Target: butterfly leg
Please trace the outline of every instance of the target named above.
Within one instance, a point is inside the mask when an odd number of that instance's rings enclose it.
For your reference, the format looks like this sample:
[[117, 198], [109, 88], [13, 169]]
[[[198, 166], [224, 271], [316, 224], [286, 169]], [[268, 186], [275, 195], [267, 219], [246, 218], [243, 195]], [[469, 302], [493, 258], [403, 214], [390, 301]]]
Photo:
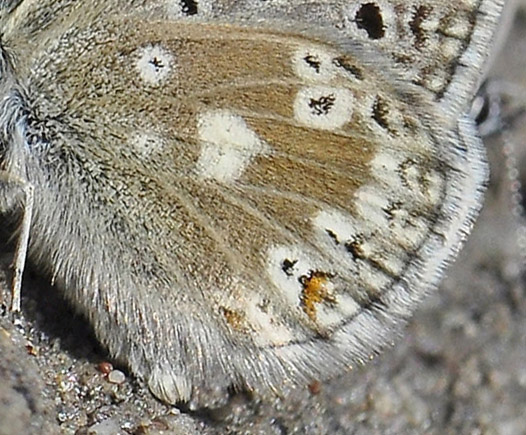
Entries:
[[23, 193], [23, 210], [15, 253], [12, 265], [13, 271], [13, 275], [11, 289], [11, 311], [16, 312], [20, 311], [21, 290], [22, 277], [26, 261], [33, 208], [34, 194], [34, 188], [32, 184], [27, 181], [8, 172], [0, 171], [0, 183], [7, 185], [16, 185]]

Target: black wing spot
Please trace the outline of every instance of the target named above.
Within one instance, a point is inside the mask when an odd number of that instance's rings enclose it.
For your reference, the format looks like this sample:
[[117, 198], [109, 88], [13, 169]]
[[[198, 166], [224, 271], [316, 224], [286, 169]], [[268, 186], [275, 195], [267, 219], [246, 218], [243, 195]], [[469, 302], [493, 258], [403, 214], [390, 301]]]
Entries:
[[304, 57], [304, 59], [308, 66], [309, 66], [313, 69], [319, 74], [321, 69], [321, 62], [316, 56], [310, 55], [308, 55]]
[[374, 3], [365, 3], [360, 8], [355, 15], [355, 19], [357, 27], [366, 31], [370, 39], [382, 39], [385, 35], [385, 29], [380, 7]]
[[283, 259], [281, 266], [282, 271], [288, 276], [292, 276], [293, 274], [293, 270], [295, 266], [298, 262], [298, 260]]
[[318, 116], [327, 115], [330, 111], [334, 105], [336, 98], [334, 94], [330, 94], [326, 96], [322, 96], [317, 99], [311, 98], [308, 105], [312, 109], [312, 113]]

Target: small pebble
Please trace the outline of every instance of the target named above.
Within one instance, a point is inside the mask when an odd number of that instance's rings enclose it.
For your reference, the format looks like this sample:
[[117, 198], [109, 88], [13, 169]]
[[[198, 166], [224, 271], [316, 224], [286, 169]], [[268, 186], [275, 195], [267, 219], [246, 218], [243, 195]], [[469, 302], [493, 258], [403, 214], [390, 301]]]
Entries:
[[112, 370], [108, 375], [108, 380], [110, 383], [117, 384], [121, 384], [125, 382], [125, 375], [122, 371], [118, 370]]
[[118, 422], [115, 418], [111, 418], [95, 424], [88, 428], [88, 435], [107, 435], [121, 433], [120, 428]]
[[99, 363], [97, 367], [100, 372], [105, 375], [107, 375], [113, 370], [113, 366], [111, 363], [104, 361], [100, 363]]
[[316, 380], [314, 381], [312, 381], [308, 386], [308, 388], [310, 392], [312, 395], [316, 395], [320, 393], [322, 388], [322, 384], [320, 381]]

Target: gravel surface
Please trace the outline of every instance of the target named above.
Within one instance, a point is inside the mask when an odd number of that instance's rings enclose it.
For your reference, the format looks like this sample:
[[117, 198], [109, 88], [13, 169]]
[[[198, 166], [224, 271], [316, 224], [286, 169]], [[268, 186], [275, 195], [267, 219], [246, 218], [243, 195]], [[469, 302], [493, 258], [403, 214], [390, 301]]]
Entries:
[[[83, 319], [75, 315], [46, 283], [30, 273], [25, 276], [22, 315], [13, 320], [0, 303], [0, 405], [0, 434], [190, 434], [194, 433], [345, 434], [519, 434], [526, 433], [526, 342], [524, 259], [526, 255], [524, 220], [511, 195], [518, 179], [526, 186], [526, 116], [510, 117], [516, 107], [526, 107], [526, 14], [523, 7], [516, 16], [513, 27], [489, 77], [500, 79], [498, 87], [518, 86], [511, 99], [503, 102], [505, 118], [516, 121], [486, 139], [492, 174], [484, 209], [464, 250], [438, 291], [426, 300], [399, 341], [366, 367], [330, 382], [306, 386], [285, 399], [261, 401], [242, 395], [233, 396], [228, 405], [220, 409], [191, 411], [167, 407], [155, 400], [145, 387], [127, 373], [125, 367], [111, 367]], [[1, 258], [0, 289], [7, 291], [6, 273], [12, 255], [7, 245]], [[513, 170], [514, 159], [519, 173]]]

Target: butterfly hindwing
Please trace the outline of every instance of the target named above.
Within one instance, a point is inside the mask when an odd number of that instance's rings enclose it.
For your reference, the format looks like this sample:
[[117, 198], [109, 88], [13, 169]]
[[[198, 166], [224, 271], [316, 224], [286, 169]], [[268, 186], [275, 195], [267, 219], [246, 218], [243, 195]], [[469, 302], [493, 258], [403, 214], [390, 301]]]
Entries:
[[[437, 283], [445, 263], [455, 254], [480, 205], [480, 189], [486, 174], [482, 150], [468, 119], [458, 114], [478, 77], [488, 42], [471, 43], [475, 32], [493, 33], [500, 4], [484, 0], [479, 5], [446, 3], [429, 11], [405, 2], [169, 2], [120, 2], [49, 2], [63, 5], [60, 19], [46, 14], [46, 4], [23, 2], [15, 14], [2, 16], [4, 46], [11, 48], [6, 88], [12, 116], [23, 133], [9, 131], [10, 145], [3, 156], [3, 170], [34, 185], [35, 200], [29, 256], [63, 288], [68, 299], [90, 319], [100, 340], [136, 374], [147, 379], [154, 394], [170, 403], [190, 399], [199, 388], [235, 385], [279, 391], [285, 381], [295, 384], [338, 373], [387, 344], [421, 299]], [[456, 108], [442, 109], [457, 79], [462, 90]], [[458, 63], [468, 52], [477, 54], [471, 69]], [[306, 26], [314, 15], [319, 25]], [[464, 27], [455, 26], [457, 14]]]

